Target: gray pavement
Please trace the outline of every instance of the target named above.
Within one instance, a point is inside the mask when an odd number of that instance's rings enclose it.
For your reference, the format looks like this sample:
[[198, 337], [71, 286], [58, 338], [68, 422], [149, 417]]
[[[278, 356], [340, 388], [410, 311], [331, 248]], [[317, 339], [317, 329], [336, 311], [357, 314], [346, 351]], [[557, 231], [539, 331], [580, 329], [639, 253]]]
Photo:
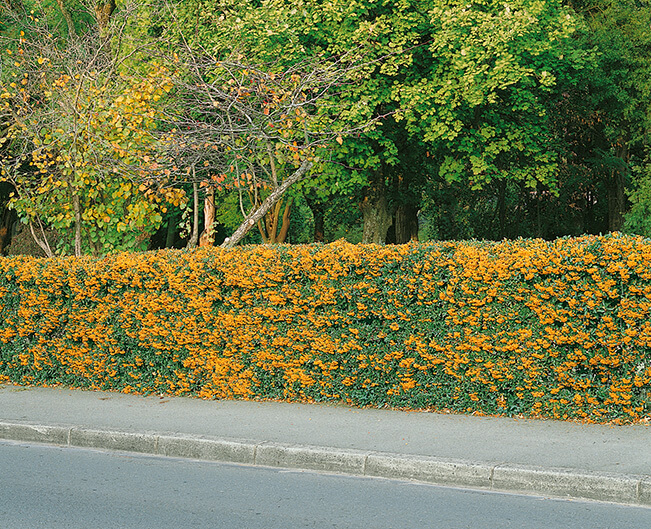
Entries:
[[235, 401], [205, 401], [196, 399], [130, 395], [54, 388], [34, 388], [0, 385], [0, 439], [120, 450], [277, 467], [297, 468], [422, 481], [445, 485], [607, 501], [651, 506], [651, 424], [617, 426], [370, 409], [359, 409], [336, 405]]

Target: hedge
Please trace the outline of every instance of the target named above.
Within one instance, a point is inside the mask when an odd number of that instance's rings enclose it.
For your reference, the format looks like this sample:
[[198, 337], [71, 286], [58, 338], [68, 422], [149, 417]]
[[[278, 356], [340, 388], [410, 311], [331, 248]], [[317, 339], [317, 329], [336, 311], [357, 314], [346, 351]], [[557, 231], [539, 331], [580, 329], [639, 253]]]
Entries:
[[210, 399], [277, 399], [308, 402], [336, 401], [355, 405], [625, 423], [648, 419], [651, 406], [651, 241], [615, 234], [610, 236], [498, 242], [442, 242], [396, 246], [352, 245], [343, 242], [305, 246], [257, 246], [226, 250], [206, 247], [192, 252], [173, 250], [139, 254], [120, 254], [103, 258], [0, 258], [0, 381], [132, 392], [195, 396]]

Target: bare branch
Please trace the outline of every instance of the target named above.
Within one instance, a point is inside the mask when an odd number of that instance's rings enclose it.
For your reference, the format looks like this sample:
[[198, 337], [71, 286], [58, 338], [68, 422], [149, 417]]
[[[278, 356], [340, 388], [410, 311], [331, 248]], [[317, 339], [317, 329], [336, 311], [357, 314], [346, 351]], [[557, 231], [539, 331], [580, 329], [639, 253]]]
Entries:
[[251, 228], [259, 222], [264, 216], [282, 197], [291, 186], [301, 180], [312, 167], [312, 162], [305, 160], [300, 167], [266, 198], [264, 202], [250, 215], [245, 220], [241, 226], [235, 231], [231, 237], [226, 239], [221, 246], [223, 248], [231, 248], [237, 245], [241, 241]]

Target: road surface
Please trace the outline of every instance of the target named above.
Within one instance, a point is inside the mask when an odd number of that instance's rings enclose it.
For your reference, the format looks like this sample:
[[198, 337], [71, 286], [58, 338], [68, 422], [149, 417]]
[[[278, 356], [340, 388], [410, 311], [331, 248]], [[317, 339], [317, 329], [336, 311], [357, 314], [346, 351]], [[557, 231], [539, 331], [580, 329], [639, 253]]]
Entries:
[[555, 529], [651, 529], [651, 509], [603, 503], [559, 500], [538, 497], [465, 490], [394, 480], [353, 477], [313, 472], [276, 469], [94, 450], [0, 441], [0, 466], [2, 473], [0, 492], [0, 527], [15, 529], [111, 529], [115, 528], [160, 529], [210, 528], [241, 529], [355, 528], [364, 529]]

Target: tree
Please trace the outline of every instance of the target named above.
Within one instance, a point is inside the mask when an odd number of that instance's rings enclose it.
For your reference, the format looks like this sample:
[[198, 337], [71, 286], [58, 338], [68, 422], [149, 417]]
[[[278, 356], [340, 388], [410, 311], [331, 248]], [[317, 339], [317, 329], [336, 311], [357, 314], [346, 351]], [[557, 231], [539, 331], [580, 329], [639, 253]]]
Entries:
[[183, 47], [177, 46], [175, 53], [179, 63], [177, 107], [171, 110], [165, 142], [171, 146], [175, 165], [196, 176], [198, 164], [204, 168], [200, 184], [207, 189], [204, 210], [206, 218], [205, 229], [209, 231], [214, 215], [214, 189], [226, 187], [236, 191], [245, 222], [222, 244], [229, 247], [237, 244], [250, 229], [257, 225], [264, 239], [275, 243], [287, 233], [289, 206], [285, 205], [282, 226], [280, 201], [292, 186], [308, 177], [313, 166], [321, 161], [319, 155], [329, 143], [343, 143], [342, 136], [371, 126], [373, 119], [360, 123], [337, 119], [342, 113], [354, 111], [355, 104], [343, 108], [338, 99], [340, 92], [349, 86], [357, 71], [363, 66], [355, 50], [335, 57], [321, 53], [289, 65], [285, 61], [259, 62], [259, 58], [247, 55], [245, 50], [221, 48], [213, 53], [202, 47], [196, 50], [181, 36]]
[[361, 109], [341, 115], [351, 123], [361, 122], [369, 116], [385, 116], [383, 124], [356, 137], [345, 136], [341, 145], [330, 144], [334, 170], [322, 171], [313, 181], [323, 195], [343, 187], [358, 195], [364, 218], [364, 242], [384, 242], [390, 225], [400, 240], [413, 237], [415, 214], [432, 178], [417, 172], [436, 163], [435, 171], [449, 181], [462, 181], [473, 189], [497, 180], [516, 180], [530, 186], [553, 185], [558, 173], [560, 155], [548, 117], [548, 103], [555, 97], [557, 81], [583, 65], [585, 52], [573, 48], [571, 38], [577, 21], [559, 0], [540, 2], [525, 0], [509, 3], [486, 1], [468, 3], [416, 1], [384, 2], [357, 0], [328, 2], [269, 0], [262, 2], [214, 2], [209, 7], [199, 2], [184, 2], [180, 9], [180, 27], [188, 27], [187, 34], [208, 49], [221, 51], [235, 49], [228, 32], [241, 36], [238, 48], [248, 56], [266, 59], [278, 56], [288, 66], [323, 52], [333, 56], [355, 48], [367, 58], [367, 66], [358, 70], [354, 84], [340, 93], [333, 107], [347, 108], [354, 101], [363, 103]]
[[[648, 28], [651, 23], [651, 12], [647, 4], [625, 0], [585, 2], [578, 0], [571, 3], [581, 21], [573, 42], [574, 48], [587, 58], [584, 68], [573, 75], [573, 84], [564, 83], [558, 97], [547, 106], [562, 161], [559, 166], [559, 189], [567, 198], [565, 212], [575, 210], [575, 223], [582, 224], [582, 232], [595, 233], [621, 230], [624, 225], [624, 214], [628, 208], [627, 189], [635, 188], [638, 175], [643, 175], [645, 171], [635, 172], [632, 167], [643, 167], [646, 148], [648, 144], [651, 86], [649, 82], [650, 61]], [[568, 232], [572, 234], [572, 226], [568, 226]]]
[[643, 160], [641, 165], [631, 167], [636, 181], [636, 186], [631, 190], [629, 195], [632, 205], [630, 210], [626, 216], [624, 227], [627, 232], [642, 235], [646, 237], [651, 237], [651, 159], [647, 158]]
[[10, 185], [0, 181], [0, 255], [2, 255], [11, 241], [14, 222], [14, 212], [8, 208], [9, 194], [11, 193], [12, 189]]
[[[47, 20], [34, 14], [21, 21], [25, 29], [6, 51], [0, 83], [1, 113], [8, 131], [2, 139], [9, 154], [2, 162], [2, 179], [11, 183], [16, 190], [9, 204], [29, 228], [38, 244], [49, 257], [55, 253], [46, 236], [46, 228], [53, 228], [70, 237], [64, 237], [59, 251], [73, 250], [75, 255], [86, 253], [102, 254], [119, 250], [145, 247], [147, 237], [160, 225], [166, 202], [177, 204], [184, 199], [181, 192], [166, 185], [166, 176], [157, 157], [160, 151], [154, 131], [159, 111], [158, 102], [172, 86], [167, 69], [151, 63], [141, 72], [127, 69], [128, 60], [133, 60], [138, 48], [121, 43], [126, 56], [110, 52], [107, 21], [98, 21], [101, 32], [89, 32], [64, 41], [52, 31]], [[131, 13], [125, 9], [121, 16], [128, 17]], [[112, 10], [105, 5], [103, 14]]]
[[591, 80], [596, 86], [592, 98], [600, 122], [601, 148], [593, 158], [597, 160], [607, 192], [609, 229], [616, 232], [624, 227], [625, 213], [628, 208], [626, 189], [630, 189], [633, 194], [633, 217], [638, 216], [640, 209], [650, 208], [644, 202], [648, 200], [648, 152], [651, 136], [651, 34], [649, 30], [651, 23], [651, 7], [648, 3], [629, 0], [616, 0], [584, 9], [589, 28], [585, 38], [587, 42], [599, 47], [597, 75]]
[[572, 39], [557, 51], [565, 57], [573, 56], [572, 61], [555, 69], [556, 79], [553, 89], [537, 98], [546, 115], [546, 120], [536, 118], [542, 126], [540, 135], [548, 144], [550, 153], [556, 153], [557, 170], [551, 185], [540, 183], [533, 189], [522, 185], [526, 181], [491, 181], [475, 191], [465, 190], [455, 183], [441, 185], [437, 192], [438, 200], [445, 204], [450, 218], [444, 220], [435, 210], [435, 204], [427, 208], [426, 214], [436, 218], [445, 236], [491, 238], [526, 236], [553, 238], [559, 236], [622, 230], [628, 187], [634, 204], [624, 228], [641, 231], [647, 208], [644, 203], [648, 187], [644, 182], [646, 173], [645, 149], [648, 145], [649, 95], [649, 10], [643, 3], [618, 2], [572, 2], [577, 26]]
[[[350, 143], [350, 132], [359, 131], [363, 137], [369, 134], [383, 138], [381, 131], [365, 132], [367, 124], [393, 111], [373, 102], [389, 93], [391, 80], [380, 90], [365, 83], [373, 71], [383, 68], [396, 68], [410, 59], [403, 59], [403, 48], [385, 43], [378, 47], [370, 22], [364, 22], [366, 16], [360, 2], [347, 3], [340, 1], [325, 4], [313, 1], [304, 2], [299, 5], [282, 0], [273, 0], [264, 2], [241, 2], [221, 1], [206, 5], [200, 2], [183, 2], [176, 5], [175, 18], [167, 23], [170, 27], [181, 28], [190, 48], [198, 48], [218, 57], [227, 57], [236, 52], [256, 64], [274, 64], [277, 71], [290, 71], [315, 61], [317, 65], [325, 57], [331, 58], [350, 73], [345, 90], [336, 89], [329, 94], [327, 117], [332, 131], [326, 148], [320, 150], [320, 161], [340, 163], [341, 168], [352, 165], [339, 158], [337, 153]], [[319, 191], [320, 200], [345, 188], [352, 189], [365, 184], [366, 180], [363, 172], [378, 164], [380, 158], [374, 154], [360, 171], [338, 170], [322, 165], [309, 180]], [[278, 218], [269, 224], [280, 225]], [[362, 19], [362, 25], [358, 28], [357, 18]], [[238, 34], [237, 43], [231, 37]], [[383, 149], [377, 146], [376, 151], [382, 153]], [[385, 20], [381, 25], [387, 29]]]

